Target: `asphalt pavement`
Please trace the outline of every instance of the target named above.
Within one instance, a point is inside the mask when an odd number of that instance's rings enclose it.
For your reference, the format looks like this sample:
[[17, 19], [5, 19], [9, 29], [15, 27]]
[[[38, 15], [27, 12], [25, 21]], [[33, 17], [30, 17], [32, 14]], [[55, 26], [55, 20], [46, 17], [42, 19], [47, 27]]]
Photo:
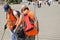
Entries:
[[[28, 6], [30, 10], [32, 10], [35, 14], [39, 22], [39, 33], [37, 37], [36, 35], [36, 40], [60, 40], [60, 4], [56, 3], [58, 2], [53, 2], [51, 6], [50, 7], [47, 5], [42, 5], [42, 7], [40, 8], [36, 7], [35, 8], [32, 4]], [[4, 30], [3, 31], [6, 19], [5, 18], [5, 14], [3, 8], [4, 5], [0, 5], [0, 40], [1, 40]], [[11, 36], [9, 30], [10, 29], [7, 29], [4, 35], [3, 40], [11, 40]], [[11, 9], [16, 9], [20, 11], [21, 9], [21, 5], [23, 4], [16, 4], [14, 5], [9, 5], [13, 8]], [[26, 5], [27, 5], [27, 4], [26, 3]]]

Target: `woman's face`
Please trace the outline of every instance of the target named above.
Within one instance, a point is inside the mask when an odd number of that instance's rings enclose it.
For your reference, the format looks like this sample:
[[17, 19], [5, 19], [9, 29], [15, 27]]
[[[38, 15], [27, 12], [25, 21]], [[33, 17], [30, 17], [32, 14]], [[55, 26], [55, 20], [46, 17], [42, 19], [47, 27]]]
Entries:
[[27, 14], [28, 12], [28, 10], [26, 10], [22, 12], [24, 13], [22, 14]]
[[9, 12], [12, 10], [9, 8], [8, 11]]
[[11, 13], [9, 12], [13, 11], [9, 8], [6, 13], [9, 14]]

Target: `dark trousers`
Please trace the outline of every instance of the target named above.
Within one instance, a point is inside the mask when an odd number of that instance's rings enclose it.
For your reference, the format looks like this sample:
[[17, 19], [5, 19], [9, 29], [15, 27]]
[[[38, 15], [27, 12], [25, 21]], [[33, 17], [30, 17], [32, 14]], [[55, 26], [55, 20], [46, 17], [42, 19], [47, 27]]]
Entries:
[[26, 40], [35, 40], [35, 36], [28, 36], [30, 37], [26, 36]]
[[18, 30], [17, 29], [15, 33], [17, 37], [17, 40], [35, 40], [35, 36], [26, 36], [22, 27], [19, 27]]

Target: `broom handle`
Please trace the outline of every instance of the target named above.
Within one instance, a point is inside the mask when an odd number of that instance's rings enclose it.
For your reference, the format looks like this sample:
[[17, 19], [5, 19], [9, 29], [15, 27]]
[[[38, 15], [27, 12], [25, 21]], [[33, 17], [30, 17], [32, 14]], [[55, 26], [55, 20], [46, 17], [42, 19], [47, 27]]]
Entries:
[[4, 30], [1, 40], [3, 40], [4, 35], [6, 30]]

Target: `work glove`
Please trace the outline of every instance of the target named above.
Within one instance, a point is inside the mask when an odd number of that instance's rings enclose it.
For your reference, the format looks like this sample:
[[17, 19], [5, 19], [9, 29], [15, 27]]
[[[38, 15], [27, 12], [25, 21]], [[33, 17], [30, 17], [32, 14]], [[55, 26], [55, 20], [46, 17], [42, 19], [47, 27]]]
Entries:
[[13, 31], [16, 27], [16, 26], [15, 24], [13, 27]]
[[15, 31], [16, 25], [13, 26], [13, 30], [15, 33], [16, 29]]
[[4, 28], [5, 31], [7, 29], [7, 25], [5, 25]]
[[16, 31], [17, 30], [13, 30], [15, 34]]

